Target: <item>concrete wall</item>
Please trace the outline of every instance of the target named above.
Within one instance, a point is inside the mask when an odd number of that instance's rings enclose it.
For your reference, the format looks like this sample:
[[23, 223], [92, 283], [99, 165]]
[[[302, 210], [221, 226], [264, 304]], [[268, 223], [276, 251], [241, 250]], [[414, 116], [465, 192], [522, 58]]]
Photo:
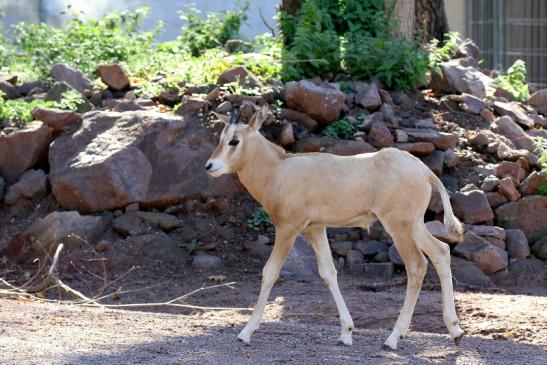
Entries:
[[[94, 18], [100, 17], [113, 10], [132, 10], [143, 7], [149, 7], [151, 11], [145, 23], [145, 28], [150, 29], [161, 19], [165, 24], [164, 30], [159, 39], [164, 40], [173, 39], [180, 34], [180, 30], [183, 24], [178, 12], [183, 9], [185, 4], [194, 3], [198, 9], [204, 13], [208, 11], [221, 11], [235, 9], [237, 1], [233, 0], [119, 0], [88, 0], [0, 0], [0, 8], [4, 9], [5, 15], [3, 20], [5, 32], [10, 25], [23, 21], [30, 22], [37, 22], [41, 20], [54, 25], [60, 25], [68, 16], [60, 14], [67, 9], [67, 5], [72, 5], [72, 11], [81, 12], [86, 16]], [[269, 24], [275, 26], [274, 17], [276, 13], [276, 7], [280, 0], [251, 0], [248, 15], [248, 20], [242, 27], [242, 34], [249, 38], [255, 35], [269, 32], [259, 15], [259, 8]]]
[[445, 0], [445, 9], [449, 26], [450, 31], [455, 31], [459, 32], [462, 38], [468, 37], [467, 31], [466, 0]]

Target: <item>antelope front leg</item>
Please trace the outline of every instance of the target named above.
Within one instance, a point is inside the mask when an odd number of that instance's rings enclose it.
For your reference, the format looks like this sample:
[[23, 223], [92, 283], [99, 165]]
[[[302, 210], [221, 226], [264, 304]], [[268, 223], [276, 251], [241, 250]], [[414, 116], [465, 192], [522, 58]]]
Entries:
[[332, 255], [329, 246], [325, 227], [310, 227], [305, 233], [310, 240], [316, 255], [318, 265], [319, 273], [322, 278], [329, 289], [335, 301], [339, 315], [341, 326], [340, 342], [346, 345], [352, 345], [352, 333], [354, 326], [352, 319], [340, 291], [337, 281], [337, 272], [333, 262]]
[[266, 264], [263, 269], [263, 273], [261, 289], [259, 297], [255, 306], [251, 317], [248, 323], [238, 336], [238, 339], [248, 344], [250, 341], [251, 335], [258, 329], [271, 289], [273, 285], [279, 277], [279, 273], [287, 257], [289, 252], [293, 245], [296, 234], [277, 229], [276, 232], [276, 237], [274, 246], [271, 254]]

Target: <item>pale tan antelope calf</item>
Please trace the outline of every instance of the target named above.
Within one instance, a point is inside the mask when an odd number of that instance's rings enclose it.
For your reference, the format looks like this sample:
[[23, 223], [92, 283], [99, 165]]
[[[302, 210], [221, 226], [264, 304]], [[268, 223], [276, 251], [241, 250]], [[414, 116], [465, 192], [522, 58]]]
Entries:
[[316, 254], [320, 275], [333, 295], [338, 310], [342, 328], [340, 342], [351, 346], [354, 325], [338, 286], [337, 277], [326, 233], [326, 227], [368, 227], [379, 219], [392, 237], [405, 265], [408, 278], [406, 296], [394, 329], [383, 345], [396, 350], [400, 338], [408, 329], [427, 266], [426, 254], [432, 261], [439, 275], [442, 289], [443, 319], [452, 338], [458, 344], [464, 333], [459, 326], [453, 296], [449, 246], [431, 235], [423, 222], [433, 186], [440, 192], [444, 209], [444, 224], [451, 236], [462, 237], [462, 226], [453, 214], [447, 193], [441, 182], [420, 160], [405, 152], [388, 148], [375, 153], [369, 153], [352, 156], [339, 156], [323, 153], [290, 154], [261, 135], [259, 130], [268, 113], [267, 105], [258, 110], [248, 125], [238, 123], [235, 114], [228, 120], [227, 116], [217, 115], [226, 125], [221, 134], [219, 144], [206, 165], [207, 172], [214, 177], [236, 172], [241, 182], [268, 213], [276, 231], [275, 243], [270, 257], [264, 267], [260, 294], [250, 320], [237, 338], [249, 344], [251, 335], [257, 330], [272, 287], [276, 280], [297, 235], [303, 233], [308, 239]]

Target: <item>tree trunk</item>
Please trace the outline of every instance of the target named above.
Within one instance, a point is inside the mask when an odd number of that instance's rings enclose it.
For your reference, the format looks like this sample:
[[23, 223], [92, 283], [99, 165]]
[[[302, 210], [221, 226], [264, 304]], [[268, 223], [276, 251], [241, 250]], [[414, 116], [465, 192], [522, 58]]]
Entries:
[[415, 26], [418, 31], [417, 34], [417, 39], [423, 43], [429, 42], [431, 39], [436, 38], [442, 43], [444, 38], [444, 34], [449, 31], [445, 9], [444, 0], [416, 0], [415, 13]]
[[394, 10], [393, 17], [397, 21], [398, 27], [397, 35], [399, 38], [414, 39], [415, 21], [415, 4], [416, 0], [397, 0]]

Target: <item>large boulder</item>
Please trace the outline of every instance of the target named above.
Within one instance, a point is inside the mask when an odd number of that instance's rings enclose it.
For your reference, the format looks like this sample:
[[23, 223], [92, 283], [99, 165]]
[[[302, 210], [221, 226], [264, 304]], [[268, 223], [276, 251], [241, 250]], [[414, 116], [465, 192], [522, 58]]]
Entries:
[[50, 71], [50, 74], [54, 80], [60, 82], [64, 82], [79, 92], [82, 93], [87, 90], [92, 90], [94, 85], [93, 83], [84, 73], [65, 64], [55, 64]]
[[487, 222], [494, 219], [494, 213], [491, 208], [487, 198], [484, 192], [479, 190], [475, 190], [467, 192], [457, 192], [451, 196], [451, 200], [455, 215], [464, 221], [464, 223], [473, 224], [483, 222]]
[[486, 96], [487, 87], [492, 83], [492, 80], [473, 67], [462, 65], [460, 60], [453, 60], [445, 62], [439, 64], [441, 75], [436, 72], [432, 72], [432, 79], [430, 85], [433, 90], [443, 92], [452, 92], [467, 93], [482, 99]]
[[80, 244], [91, 243], [103, 233], [107, 226], [105, 218], [96, 216], [83, 216], [75, 211], [66, 211], [60, 212], [56, 211], [49, 214], [45, 217], [37, 220], [24, 232], [31, 237], [33, 242], [32, 245], [33, 251], [37, 254], [42, 254], [54, 251], [59, 243], [63, 243], [69, 248], [78, 247]]
[[129, 79], [119, 64], [110, 64], [108, 65], [102, 65], [98, 66], [96, 70], [100, 77], [103, 83], [107, 85], [111, 89], [116, 91], [120, 91], [129, 88], [130, 84], [130, 80]]
[[541, 114], [547, 115], [547, 89], [541, 89], [532, 94], [528, 102], [532, 105], [536, 107]]
[[467, 232], [464, 237], [464, 241], [455, 246], [453, 253], [459, 256], [474, 262], [488, 275], [493, 274], [507, 267], [508, 263], [508, 256], [507, 252], [495, 246], [483, 238], [472, 232]]
[[341, 111], [345, 104], [346, 95], [337, 89], [318, 86], [311, 82], [306, 80], [295, 82], [290, 82], [286, 84], [285, 94], [285, 98], [288, 108], [306, 113], [319, 123], [328, 124], [338, 119]]
[[32, 112], [32, 117], [37, 120], [41, 121], [49, 127], [51, 128], [54, 133], [60, 133], [67, 127], [74, 124], [81, 122], [82, 118], [78, 113], [68, 110], [55, 109], [51, 108], [36, 107]]
[[506, 137], [513, 142], [516, 147], [520, 149], [524, 149], [529, 151], [533, 153], [536, 148], [535, 144], [532, 138], [527, 134], [524, 131], [510, 116], [502, 116], [504, 117], [497, 118], [493, 124], [491, 125], [491, 129], [495, 132]]
[[48, 127], [41, 122], [37, 121], [28, 124], [24, 129], [17, 130], [7, 135], [0, 133], [0, 174], [5, 179], [8, 184], [16, 182], [23, 173], [47, 156], [47, 150], [51, 140], [51, 132]]
[[524, 109], [516, 102], [507, 102], [495, 101], [494, 104], [495, 111], [499, 114], [503, 116], [509, 116], [515, 121], [524, 126], [528, 128], [534, 128], [534, 119], [530, 118]]
[[361, 85], [357, 90], [354, 99], [356, 103], [371, 111], [375, 111], [379, 109], [382, 105], [381, 97], [377, 88], [376, 84], [372, 83], [368, 84]]
[[220, 196], [242, 191], [242, 187], [234, 177], [230, 176], [214, 179], [206, 175], [204, 168], [205, 163], [216, 146], [209, 131], [198, 120], [186, 119], [148, 111], [137, 111], [121, 113], [96, 111], [86, 115], [79, 129], [72, 134], [62, 135], [55, 140], [51, 147], [49, 158], [50, 164], [50, 180], [53, 192], [61, 206], [86, 212], [98, 212], [104, 210], [121, 208], [131, 203], [137, 202], [143, 205], [162, 206], [180, 203], [188, 197]]
[[534, 241], [547, 234], [547, 196], [527, 196], [522, 199], [502, 205], [496, 209], [497, 224], [501, 227], [519, 229], [524, 232], [529, 241]]

